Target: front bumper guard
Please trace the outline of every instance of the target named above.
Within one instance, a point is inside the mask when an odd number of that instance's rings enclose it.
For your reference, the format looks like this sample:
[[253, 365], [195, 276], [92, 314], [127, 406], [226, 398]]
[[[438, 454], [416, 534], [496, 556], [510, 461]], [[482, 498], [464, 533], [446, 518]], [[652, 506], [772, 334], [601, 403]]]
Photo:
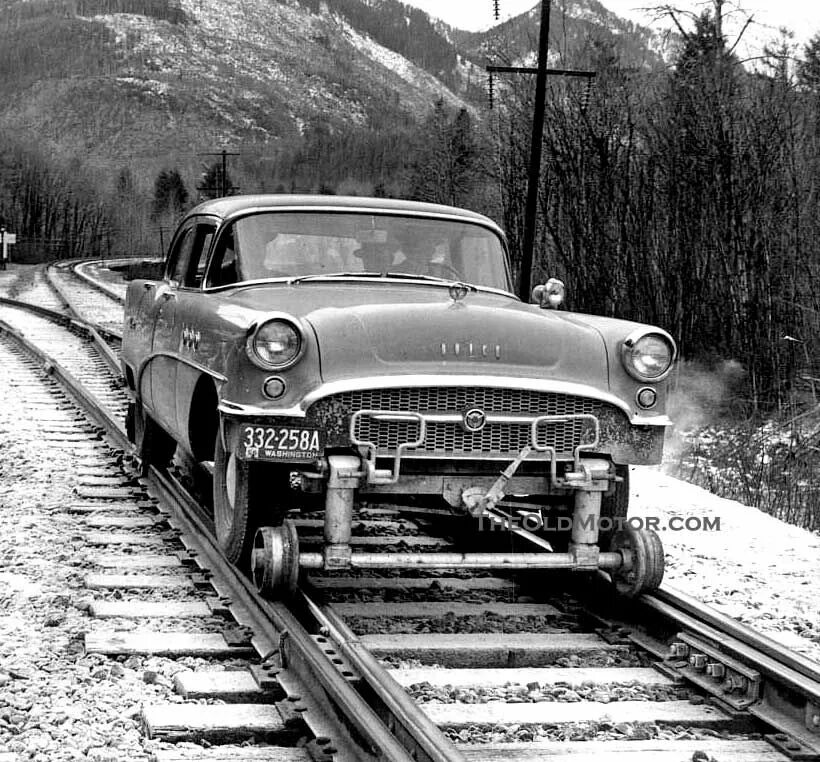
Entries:
[[[428, 423], [460, 423], [463, 417], [458, 414], [426, 414], [402, 411], [390, 411], [366, 409], [354, 412], [351, 417], [349, 427], [350, 441], [362, 450], [367, 472], [367, 482], [371, 485], [385, 485], [397, 483], [400, 477], [402, 459], [408, 451], [422, 447], [426, 439]], [[597, 417], [591, 414], [544, 415], [533, 417], [526, 417], [489, 414], [486, 418], [486, 423], [528, 424], [530, 428], [529, 446], [533, 452], [547, 454], [550, 464], [550, 476], [553, 486], [563, 488], [585, 488], [591, 481], [591, 476], [582, 463], [582, 453], [596, 450], [600, 442], [600, 423]], [[357, 437], [357, 426], [364, 417], [387, 423], [414, 423], [418, 425], [418, 435], [416, 439], [400, 443], [394, 451], [392, 469], [377, 469], [376, 462], [378, 447], [376, 443]], [[554, 447], [538, 444], [539, 428], [551, 424], [566, 423], [572, 421], [586, 421], [591, 424], [594, 435], [591, 441], [581, 442], [573, 450], [573, 470], [559, 477], [557, 469], [558, 455]]]

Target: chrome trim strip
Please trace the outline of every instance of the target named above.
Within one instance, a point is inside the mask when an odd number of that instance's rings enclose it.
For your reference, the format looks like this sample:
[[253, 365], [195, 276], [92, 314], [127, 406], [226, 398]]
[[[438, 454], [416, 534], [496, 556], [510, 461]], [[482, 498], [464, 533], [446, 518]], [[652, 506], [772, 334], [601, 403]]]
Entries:
[[[370, 206], [341, 206], [329, 204], [318, 206], [294, 204], [278, 206], [256, 206], [239, 209], [222, 217], [220, 223], [211, 243], [212, 250], [223, 229], [236, 220], [243, 217], [262, 213], [297, 212], [313, 212], [347, 214], [370, 214], [384, 216], [411, 217], [430, 219], [476, 225], [492, 232], [500, 239], [505, 256], [505, 268], [508, 278], [512, 281], [509, 260], [509, 245], [504, 231], [489, 218], [475, 218], [471, 216], [448, 213], [418, 211], [414, 210], [392, 209]], [[239, 287], [249, 284], [269, 282], [269, 278], [255, 281], [245, 281], [225, 286], [205, 287], [203, 282], [202, 292], [205, 293]], [[517, 299], [519, 298], [513, 291], [477, 286], [477, 288]], [[392, 282], [415, 282], [405, 279], [386, 279]], [[210, 254], [208, 255], [206, 270], [210, 267]], [[289, 280], [290, 276], [277, 283]], [[435, 283], [431, 281], [424, 281], [428, 283]], [[449, 282], [443, 285], [452, 285]]]
[[262, 205], [238, 209], [222, 218], [223, 225], [242, 217], [262, 213], [303, 212], [314, 212], [344, 214], [370, 214], [383, 216], [414, 217], [459, 222], [465, 224], [474, 224], [492, 231], [502, 240], [506, 240], [505, 234], [501, 228], [488, 218], [478, 218], [467, 215], [408, 209], [388, 208], [373, 206], [343, 206], [330, 204], [324, 205], [310, 205], [300, 204], [268, 206]]
[[[361, 277], [354, 274], [347, 276], [341, 276], [313, 279], [304, 282], [305, 283], [314, 284], [355, 281], [356, 282], [381, 284], [385, 283], [398, 284], [424, 285], [450, 288], [455, 281], [443, 280], [439, 281], [429, 280], [422, 277], [416, 280], [409, 278], [396, 278], [388, 276], [376, 278], [372, 277]], [[240, 289], [262, 285], [280, 285], [292, 287], [300, 287], [303, 282], [291, 283], [295, 276], [280, 276], [282, 277], [247, 280], [225, 285], [206, 287], [202, 289], [202, 293], [215, 293], [235, 289]], [[482, 292], [502, 296], [518, 300], [517, 296], [511, 292], [498, 288], [472, 283], [468, 285]]]
[[176, 360], [210, 376], [223, 385], [228, 381], [227, 377], [212, 370], [203, 365], [181, 355], [180, 354], [167, 351], [162, 351], [151, 354], [145, 359], [141, 363], [137, 370], [135, 381], [135, 393], [138, 399], [141, 399], [140, 388], [142, 377], [149, 363], [154, 359], [158, 357], [165, 357]]
[[633, 414], [628, 404], [616, 396], [587, 385], [568, 382], [503, 376], [479, 375], [447, 375], [437, 374], [427, 375], [413, 374], [411, 375], [374, 376], [339, 380], [323, 384], [307, 394], [298, 405], [287, 408], [264, 407], [257, 405], [249, 405], [223, 400], [219, 406], [220, 412], [241, 416], [274, 416], [304, 418], [307, 410], [312, 404], [323, 398], [346, 392], [375, 389], [388, 389], [406, 387], [483, 387], [540, 392], [554, 392], [594, 399], [617, 407], [625, 414], [632, 425], [651, 426], [672, 426], [669, 416]]

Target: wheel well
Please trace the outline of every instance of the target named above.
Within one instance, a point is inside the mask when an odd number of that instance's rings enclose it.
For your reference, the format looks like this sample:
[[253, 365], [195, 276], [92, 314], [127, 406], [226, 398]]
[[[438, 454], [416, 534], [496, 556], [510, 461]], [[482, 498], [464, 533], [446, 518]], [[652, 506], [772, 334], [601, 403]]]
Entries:
[[188, 437], [192, 449], [192, 453], [197, 461], [212, 461], [214, 457], [214, 445], [219, 423], [217, 392], [213, 382], [209, 377], [203, 376], [198, 380], [192, 396], [190, 413], [188, 419]]

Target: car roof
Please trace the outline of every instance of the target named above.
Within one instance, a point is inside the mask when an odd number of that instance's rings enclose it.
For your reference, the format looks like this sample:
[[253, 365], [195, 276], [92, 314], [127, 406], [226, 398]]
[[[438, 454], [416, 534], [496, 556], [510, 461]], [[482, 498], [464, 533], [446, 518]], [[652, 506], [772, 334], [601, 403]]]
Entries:
[[213, 215], [224, 219], [246, 211], [263, 211], [297, 207], [306, 208], [312, 207], [342, 211], [349, 210], [385, 211], [394, 213], [401, 212], [412, 214], [457, 217], [487, 225], [501, 232], [496, 223], [485, 216], [472, 211], [450, 206], [408, 200], [350, 196], [299, 194], [259, 194], [230, 196], [206, 201], [189, 211], [186, 217], [198, 215]]

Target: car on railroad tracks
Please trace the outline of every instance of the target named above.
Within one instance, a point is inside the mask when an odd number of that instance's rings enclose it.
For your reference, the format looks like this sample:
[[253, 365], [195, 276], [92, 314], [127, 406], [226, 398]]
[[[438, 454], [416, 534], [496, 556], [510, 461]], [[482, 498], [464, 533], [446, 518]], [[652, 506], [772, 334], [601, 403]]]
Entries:
[[[458, 567], [608, 570], [620, 591], [630, 595], [659, 585], [663, 572], [663, 549], [655, 532], [626, 523], [629, 464], [659, 464], [667, 425], [667, 381], [677, 353], [673, 339], [660, 327], [560, 310], [564, 284], [553, 279], [534, 288], [532, 305], [514, 296], [506, 236], [492, 220], [467, 210], [410, 201], [301, 195], [255, 195], [213, 199], [189, 211], [174, 234], [161, 277], [131, 281], [127, 289], [122, 355], [124, 373], [132, 398], [127, 427], [144, 464], [167, 465], [178, 446], [195, 461], [212, 463], [214, 529], [226, 557], [250, 569], [261, 591], [274, 596], [293, 588], [299, 569]], [[351, 515], [360, 501], [411, 504], [463, 516], [466, 536], [478, 527], [515, 533], [520, 542], [512, 551], [481, 553], [360, 552], [351, 548]], [[318, 551], [302, 552], [289, 512], [299, 507], [324, 508], [323, 541]]]

